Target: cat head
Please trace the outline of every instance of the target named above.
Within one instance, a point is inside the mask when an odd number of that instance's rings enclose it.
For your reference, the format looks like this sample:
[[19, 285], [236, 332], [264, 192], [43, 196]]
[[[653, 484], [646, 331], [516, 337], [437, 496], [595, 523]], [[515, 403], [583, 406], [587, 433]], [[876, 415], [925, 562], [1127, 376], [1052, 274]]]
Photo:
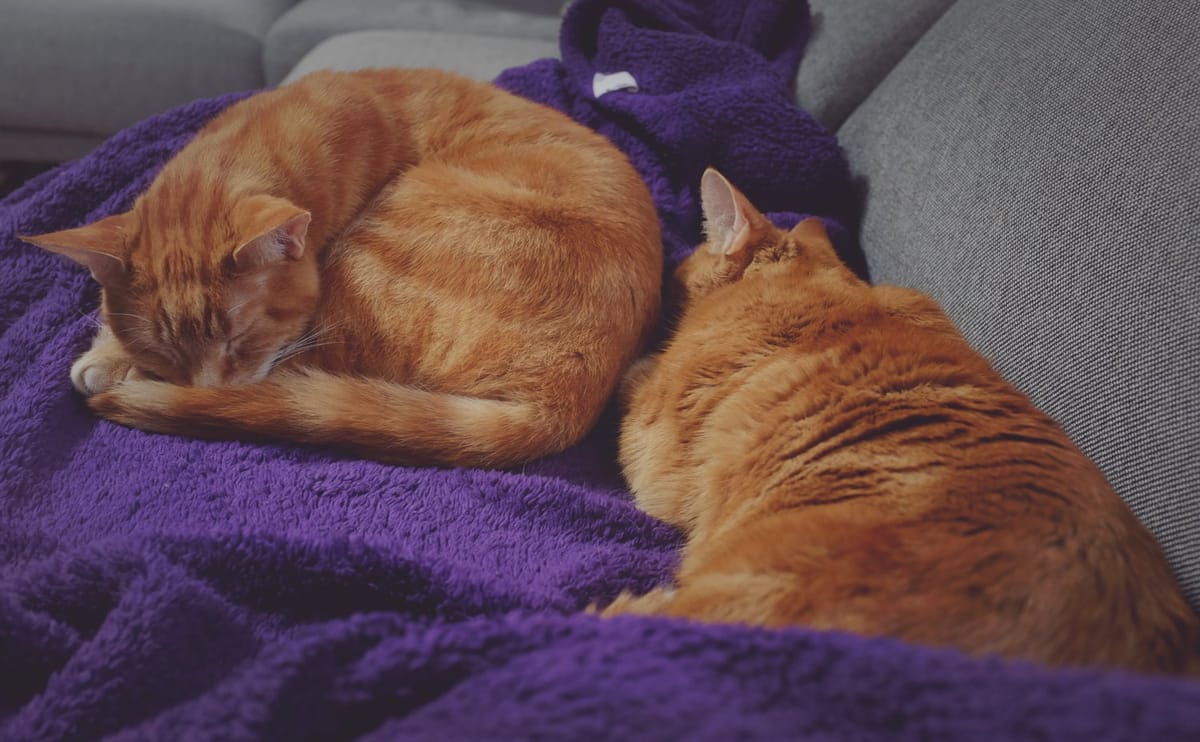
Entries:
[[721, 287], [735, 283], [760, 271], [786, 264], [791, 268], [803, 268], [805, 273], [814, 273], [823, 268], [832, 268], [839, 274], [848, 272], [837, 255], [820, 220], [816, 218], [806, 218], [789, 231], [775, 227], [744, 195], [716, 170], [708, 168], [701, 178], [701, 200], [706, 241], [678, 266], [673, 277], [672, 291], [677, 308], [681, 308]]
[[140, 371], [180, 385], [209, 386], [245, 383], [261, 379], [288, 345], [303, 334], [311, 321], [318, 294], [317, 264], [305, 245], [311, 214], [285, 200], [262, 194], [241, 199], [222, 217], [221, 210], [197, 208], [175, 219], [142, 200], [130, 211], [80, 227], [22, 239], [84, 265], [101, 286], [103, 316]]

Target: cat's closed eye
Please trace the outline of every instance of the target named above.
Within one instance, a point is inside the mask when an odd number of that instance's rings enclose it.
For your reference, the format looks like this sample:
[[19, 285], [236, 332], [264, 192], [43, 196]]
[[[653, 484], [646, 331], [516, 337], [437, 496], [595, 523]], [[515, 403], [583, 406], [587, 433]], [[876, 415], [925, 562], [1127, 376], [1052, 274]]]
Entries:
[[247, 333], [243, 331], [236, 334], [225, 339], [224, 344], [224, 350], [226, 354], [234, 354], [241, 344]]

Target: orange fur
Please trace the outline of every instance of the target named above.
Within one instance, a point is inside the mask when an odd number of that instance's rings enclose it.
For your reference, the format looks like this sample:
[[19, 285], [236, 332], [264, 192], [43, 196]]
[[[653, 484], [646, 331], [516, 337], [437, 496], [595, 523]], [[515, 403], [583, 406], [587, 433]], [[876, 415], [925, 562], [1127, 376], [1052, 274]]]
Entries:
[[147, 430], [222, 438], [249, 436], [342, 445], [365, 455], [409, 464], [509, 466], [569, 447], [589, 429], [658, 318], [662, 253], [657, 218], [648, 191], [626, 158], [608, 141], [557, 112], [480, 83], [434, 70], [375, 70], [350, 73], [318, 73], [236, 104], [214, 119], [169, 163], [130, 211], [81, 228], [26, 239], [87, 265], [102, 285], [104, 329], [71, 376], [103, 417]]
[[663, 352], [632, 366], [621, 393], [628, 408], [621, 434], [620, 460], [641, 508], [686, 530], [688, 538], [674, 586], [639, 597], [623, 595], [605, 613], [654, 613], [717, 621], [839, 629], [1057, 664], [1115, 666], [1146, 671], [1196, 671], [1200, 629], [1153, 538], [1059, 427], [1008, 383], [964, 339], [933, 300], [913, 290], [864, 284], [839, 262], [818, 219], [806, 220], [789, 232], [774, 228], [724, 179], [710, 170], [702, 186], [709, 241], [677, 269], [674, 287], [682, 311], [676, 332]]

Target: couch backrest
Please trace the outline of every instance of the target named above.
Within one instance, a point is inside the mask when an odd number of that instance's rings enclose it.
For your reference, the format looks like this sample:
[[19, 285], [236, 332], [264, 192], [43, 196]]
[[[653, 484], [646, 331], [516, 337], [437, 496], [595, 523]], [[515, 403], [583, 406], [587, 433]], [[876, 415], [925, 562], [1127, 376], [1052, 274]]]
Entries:
[[1155, 532], [1193, 605], [1200, 606], [1200, 261], [1200, 98], [1196, 91], [1196, 60], [1200, 58], [1200, 19], [1191, 0], [1156, 0], [996, 3], [989, 0], [957, 0], [846, 120], [838, 133], [866, 196], [861, 238], [874, 280], [918, 287], [937, 297], [968, 336], [1004, 374], [1058, 420], [1100, 467], [1131, 508]]

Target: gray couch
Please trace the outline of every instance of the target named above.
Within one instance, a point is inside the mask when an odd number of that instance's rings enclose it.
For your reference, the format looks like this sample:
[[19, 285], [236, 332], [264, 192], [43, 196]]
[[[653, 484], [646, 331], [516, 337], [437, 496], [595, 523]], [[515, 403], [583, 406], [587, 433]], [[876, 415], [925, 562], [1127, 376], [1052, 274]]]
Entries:
[[[1200, 101], [1195, 60], [1200, 59], [1200, 19], [1191, 0], [1031, 0], [1019, 3], [967, 0], [812, 0], [816, 30], [796, 83], [799, 102], [839, 135], [864, 198], [860, 239], [875, 280], [919, 287], [939, 299], [973, 342], [1012, 380], [1062, 423], [1160, 539], [1193, 605], [1200, 605], [1200, 142]], [[279, 82], [314, 69], [388, 65], [440, 65], [486, 79], [505, 67], [553, 54], [558, 0], [438, 3], [397, 0], [213, 0], [186, 4], [181, 0], [0, 0], [0, 157], [77, 155], [107, 133], [159, 109], [199, 96]]]
[[501, 69], [555, 54], [561, 0], [108, 0], [0, 0], [0, 160], [62, 161], [82, 155], [111, 134], [142, 118], [197, 98], [278, 84], [312, 49], [331, 37], [363, 30], [394, 30], [387, 38], [347, 36], [334, 50], [339, 57], [352, 49], [358, 60], [369, 61], [378, 45], [393, 47], [393, 59], [413, 66], [440, 56], [444, 64], [486, 79]]

